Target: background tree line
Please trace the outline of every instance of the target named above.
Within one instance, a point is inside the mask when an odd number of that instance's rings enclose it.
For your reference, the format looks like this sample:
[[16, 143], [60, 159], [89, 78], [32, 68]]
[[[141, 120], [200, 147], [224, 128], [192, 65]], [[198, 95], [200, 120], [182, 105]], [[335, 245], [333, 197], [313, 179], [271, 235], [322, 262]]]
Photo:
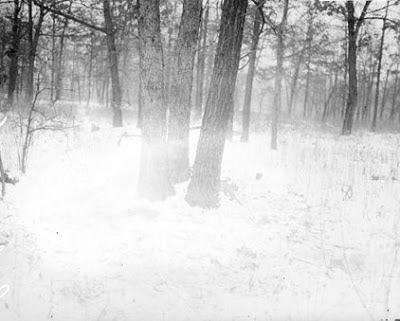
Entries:
[[[186, 198], [189, 204], [207, 207], [218, 206], [221, 166], [225, 141], [239, 131], [242, 143], [250, 140], [252, 129], [271, 129], [271, 149], [278, 148], [278, 123], [301, 120], [309, 124], [316, 122], [340, 127], [343, 135], [351, 134], [354, 126], [376, 130], [380, 128], [398, 128], [400, 122], [399, 73], [400, 52], [399, 1], [347, 1], [342, 3], [313, 1], [183, 0], [128, 1], [124, 0], [0, 0], [1, 51], [0, 72], [1, 108], [11, 113], [19, 106], [30, 106], [41, 89], [40, 99], [53, 105], [62, 102], [76, 103], [82, 109], [103, 106], [112, 112], [111, 121], [114, 127], [122, 127], [129, 110], [135, 111], [135, 119], [141, 130], [142, 146], [139, 191], [144, 197], [162, 200], [173, 193], [173, 185], [191, 179]], [[193, 169], [189, 163], [189, 132], [201, 121], [200, 134]]]

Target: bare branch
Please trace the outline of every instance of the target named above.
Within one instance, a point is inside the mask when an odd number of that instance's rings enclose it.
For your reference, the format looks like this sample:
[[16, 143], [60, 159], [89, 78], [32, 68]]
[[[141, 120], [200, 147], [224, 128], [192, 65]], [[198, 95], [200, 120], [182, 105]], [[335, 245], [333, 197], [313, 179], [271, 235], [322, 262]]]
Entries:
[[54, 7], [48, 6], [44, 4], [37, 0], [33, 0], [34, 4], [45, 10], [49, 11], [60, 16], [62, 16], [67, 19], [71, 20], [77, 23], [85, 26], [91, 29], [102, 32], [103, 33], [107, 33], [106, 29], [104, 27], [100, 27], [93, 24], [89, 23], [86, 21], [76, 17], [68, 13], [66, 13]]

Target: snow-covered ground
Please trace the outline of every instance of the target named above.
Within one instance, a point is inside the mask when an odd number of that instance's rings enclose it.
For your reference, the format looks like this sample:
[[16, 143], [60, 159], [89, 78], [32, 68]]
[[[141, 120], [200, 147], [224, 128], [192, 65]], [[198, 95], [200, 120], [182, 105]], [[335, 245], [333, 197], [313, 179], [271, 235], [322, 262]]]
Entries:
[[[9, 187], [7, 198], [0, 205], [0, 269], [0, 321], [31, 321], [54, 320], [64, 321], [193, 320], [277, 320], [375, 320], [400, 318], [400, 274], [398, 253], [400, 246], [400, 137], [393, 134], [370, 134], [360, 132], [349, 138], [313, 129], [285, 127], [280, 131], [279, 152], [270, 152], [268, 134], [252, 135], [250, 144], [240, 144], [237, 137], [227, 143], [223, 166], [221, 204], [220, 209], [206, 211], [188, 206], [183, 200], [187, 183], [177, 186], [177, 195], [161, 203], [150, 203], [136, 197], [140, 141], [135, 137], [126, 137], [118, 144], [124, 130], [105, 128], [91, 133], [90, 128], [72, 131], [68, 134], [48, 133], [40, 135], [32, 152], [28, 174], [14, 187]], [[198, 137], [193, 131], [193, 152]], [[12, 155], [4, 158], [11, 163]]]

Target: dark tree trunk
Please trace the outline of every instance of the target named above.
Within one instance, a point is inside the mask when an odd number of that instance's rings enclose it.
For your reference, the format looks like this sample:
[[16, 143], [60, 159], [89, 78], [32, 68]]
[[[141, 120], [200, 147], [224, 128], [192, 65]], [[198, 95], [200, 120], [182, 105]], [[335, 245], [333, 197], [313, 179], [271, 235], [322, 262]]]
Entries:
[[205, 208], [217, 207], [219, 203], [219, 191], [220, 185], [221, 165], [225, 142], [227, 124], [229, 119], [232, 98], [235, 86], [239, 63], [245, 17], [248, 0], [224, 0], [222, 7], [222, 13], [219, 37], [212, 78], [201, 129], [193, 171], [193, 176], [188, 188], [186, 200], [191, 206], [199, 206]]
[[354, 6], [353, 2], [348, 1], [346, 4], [348, 15], [348, 38], [349, 36], [348, 45], [348, 59], [349, 81], [349, 87], [344, 121], [342, 129], [342, 135], [350, 135], [352, 130], [353, 120], [355, 110], [357, 103], [357, 70], [356, 66], [357, 60], [357, 46], [356, 19], [354, 15]]
[[11, 46], [8, 54], [10, 58], [9, 77], [8, 89], [7, 102], [10, 107], [13, 103], [14, 99], [14, 92], [15, 92], [18, 75], [18, 66], [20, 43], [20, 26], [19, 13], [21, 9], [20, 0], [13, 0], [14, 8], [12, 20], [12, 35]]
[[367, 1], [364, 6], [361, 16], [357, 19], [355, 15], [355, 10], [353, 1], [346, 1], [347, 20], [348, 32], [348, 67], [349, 81], [347, 102], [341, 134], [344, 135], [350, 135], [352, 130], [353, 122], [354, 115], [357, 104], [357, 38], [359, 30], [364, 19], [366, 13], [371, 1]]
[[204, 91], [205, 65], [206, 54], [207, 48], [208, 24], [209, 10], [208, 3], [204, 14], [204, 18], [202, 22], [201, 35], [199, 38], [199, 46], [197, 60], [196, 86], [195, 106], [194, 113], [195, 111], [194, 119], [201, 119]]
[[246, 81], [246, 85], [244, 101], [242, 119], [242, 127], [241, 142], [248, 142], [249, 140], [250, 123], [251, 107], [251, 102], [253, 85], [255, 70], [257, 51], [261, 28], [261, 21], [262, 19], [260, 10], [256, 7], [253, 8], [254, 14], [254, 18], [252, 39], [251, 50], [249, 57], [249, 63]]
[[140, 73], [142, 88], [142, 118], [141, 116], [142, 142], [139, 179], [138, 186], [138, 191], [140, 196], [152, 200], [163, 200], [173, 193], [173, 189], [169, 181], [167, 163], [166, 126], [166, 110], [164, 84], [164, 72], [163, 53], [161, 40], [160, 17], [160, 0], [154, 0], [150, 1], [144, 0], [139, 0], [139, 21], [138, 21], [140, 53]]
[[171, 79], [169, 101], [170, 114], [169, 116], [168, 139], [168, 149], [169, 171], [171, 182], [181, 182], [189, 179], [189, 136], [191, 99], [194, 61], [201, 17], [202, 5], [202, 0], [185, 0], [183, 4], [183, 9], [174, 58], [173, 67], [171, 73]]
[[273, 102], [273, 108], [271, 130], [271, 149], [276, 150], [277, 148], [278, 123], [279, 119], [279, 115], [281, 107], [282, 78], [283, 70], [284, 48], [284, 38], [287, 20], [287, 16], [288, 10], [289, 0], [285, 0], [284, 4], [283, 13], [282, 19], [277, 29], [277, 41], [278, 41], [276, 54], [277, 58], [275, 81], [274, 95]]
[[34, 89], [34, 69], [35, 61], [36, 57], [37, 47], [39, 40], [41, 29], [45, 14], [45, 10], [42, 8], [38, 9], [40, 10], [38, 21], [35, 27], [34, 25], [33, 16], [32, 12], [33, 4], [32, 0], [29, 0], [28, 5], [28, 43], [29, 47], [28, 60], [28, 67], [26, 83], [26, 87], [25, 100], [30, 103], [31, 103], [33, 99]]
[[118, 60], [118, 55], [116, 46], [115, 35], [115, 31], [113, 25], [110, 4], [110, 0], [103, 0], [104, 17], [106, 33], [108, 54], [110, 74], [111, 74], [112, 101], [111, 105], [113, 112], [113, 127], [121, 127], [123, 122], [122, 117], [121, 105], [122, 95], [119, 77]]
[[381, 71], [382, 63], [383, 49], [385, 36], [386, 26], [386, 20], [388, 12], [388, 3], [386, 7], [386, 13], [383, 22], [381, 34], [381, 38], [378, 56], [377, 78], [376, 81], [375, 99], [374, 104], [373, 115], [371, 127], [371, 130], [374, 131], [376, 130], [377, 122], [378, 106], [380, 90], [380, 85]]

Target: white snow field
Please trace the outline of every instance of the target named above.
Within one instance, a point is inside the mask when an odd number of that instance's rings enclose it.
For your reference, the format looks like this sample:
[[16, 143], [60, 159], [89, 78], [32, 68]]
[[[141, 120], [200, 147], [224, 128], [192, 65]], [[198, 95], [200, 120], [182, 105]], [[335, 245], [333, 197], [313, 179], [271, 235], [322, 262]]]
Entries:
[[[89, 128], [67, 133], [46, 132], [37, 137], [26, 176], [14, 187], [8, 186], [8, 195], [0, 205], [0, 287], [0, 321], [132, 321], [179, 321], [192, 320], [248, 321], [375, 320], [400, 318], [400, 274], [399, 263], [400, 233], [400, 136], [393, 134], [371, 134], [359, 132], [349, 138], [317, 129], [294, 128], [287, 126], [280, 131], [279, 150], [274, 153], [269, 150], [269, 136], [265, 133], [252, 136], [250, 144], [241, 144], [238, 137], [227, 143], [223, 165], [221, 203], [220, 209], [207, 211], [189, 207], [184, 200], [187, 183], [176, 186], [177, 195], [164, 202], [152, 203], [137, 198], [136, 191], [139, 163], [140, 141], [138, 137], [127, 137], [118, 142], [125, 129], [116, 130], [107, 127], [92, 133]], [[15, 159], [11, 141], [8, 145], [2, 141], [2, 154], [8, 168]], [[197, 141], [197, 132], [193, 132], [192, 152]]]

